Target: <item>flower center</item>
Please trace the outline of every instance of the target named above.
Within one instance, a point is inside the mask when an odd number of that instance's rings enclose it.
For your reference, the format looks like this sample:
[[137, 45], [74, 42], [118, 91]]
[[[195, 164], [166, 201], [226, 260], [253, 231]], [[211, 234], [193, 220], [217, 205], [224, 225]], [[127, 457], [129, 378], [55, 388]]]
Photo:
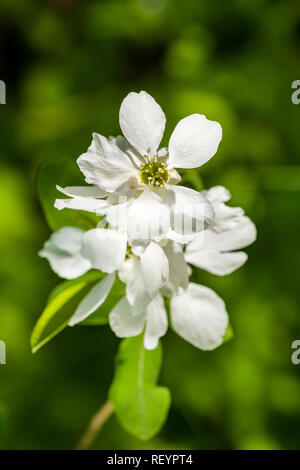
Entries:
[[168, 170], [166, 166], [163, 162], [157, 161], [157, 159], [153, 159], [155, 160], [148, 161], [140, 167], [140, 178], [143, 183], [149, 186], [156, 187], [163, 187], [166, 182], [167, 182], [169, 178], [169, 174]]

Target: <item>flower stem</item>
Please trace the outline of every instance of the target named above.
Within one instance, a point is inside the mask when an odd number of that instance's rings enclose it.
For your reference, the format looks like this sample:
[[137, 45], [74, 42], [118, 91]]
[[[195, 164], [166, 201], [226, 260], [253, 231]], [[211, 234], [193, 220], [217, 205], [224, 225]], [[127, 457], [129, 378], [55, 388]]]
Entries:
[[77, 450], [85, 450], [90, 448], [97, 436], [101, 429], [105, 423], [110, 417], [114, 413], [114, 409], [112, 404], [108, 399], [104, 404], [91, 419], [89, 424], [87, 428], [81, 437], [76, 447]]

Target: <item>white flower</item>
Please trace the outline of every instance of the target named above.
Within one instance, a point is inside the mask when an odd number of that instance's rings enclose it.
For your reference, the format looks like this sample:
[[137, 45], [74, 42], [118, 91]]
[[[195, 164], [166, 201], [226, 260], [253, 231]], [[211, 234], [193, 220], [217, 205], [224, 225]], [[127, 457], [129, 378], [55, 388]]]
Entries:
[[[216, 348], [222, 343], [228, 323], [228, 317], [224, 303], [212, 290], [202, 286], [188, 282], [188, 270], [181, 247], [171, 241], [161, 248], [167, 259], [163, 261], [163, 253], [158, 254], [158, 245], [152, 243], [151, 255], [153, 256], [152, 268], [147, 269], [148, 276], [153, 273], [154, 280], [148, 279], [149, 285], [145, 280], [145, 273], [143, 273], [143, 254], [139, 260], [136, 256], [126, 261], [119, 272], [120, 278], [127, 283], [126, 290], [126, 298], [122, 298], [116, 305], [109, 315], [109, 321], [111, 328], [117, 336], [122, 338], [140, 335], [144, 330], [144, 345], [146, 349], [155, 349], [159, 339], [166, 333], [168, 325], [167, 315], [163, 296], [171, 297], [170, 306], [170, 316], [173, 329], [183, 338], [200, 349], [209, 350]], [[158, 282], [167, 260], [169, 268], [169, 274], [167, 282]], [[155, 284], [154, 298], [146, 294], [147, 288], [151, 289]]]
[[215, 212], [215, 222], [202, 234], [197, 236], [187, 245], [185, 253], [185, 260], [189, 263], [217, 275], [226, 275], [231, 273], [243, 265], [247, 260], [247, 254], [240, 250], [254, 242], [256, 238], [256, 229], [254, 224], [249, 218], [245, 216], [243, 210], [239, 208], [233, 208], [223, 204], [230, 199], [230, 193], [224, 188], [219, 186], [212, 188], [205, 194], [213, 204]]
[[179, 335], [199, 349], [206, 350], [212, 350], [221, 345], [228, 325], [228, 316], [224, 302], [213, 290], [198, 284], [190, 283], [187, 291], [172, 297], [170, 309], [172, 325], [174, 329]]
[[85, 232], [77, 228], [71, 227], [64, 227], [51, 235], [50, 239], [45, 243], [43, 248], [39, 254], [48, 260], [53, 270], [61, 277], [68, 279], [74, 279], [84, 274], [92, 268], [98, 269], [108, 274], [105, 278], [101, 280], [95, 285], [78, 306], [69, 324], [73, 325], [85, 319], [101, 306], [107, 297], [115, 280], [116, 272], [124, 262], [126, 253], [127, 240], [125, 235], [108, 229], [95, 229]]
[[187, 288], [188, 284], [188, 267], [184, 260], [182, 249], [177, 243], [170, 241], [166, 242], [161, 242], [162, 246], [152, 241], [139, 256], [130, 256], [124, 263], [118, 272], [119, 277], [126, 285], [126, 292], [127, 300], [131, 308], [132, 314], [136, 315], [144, 312], [147, 307], [158, 294], [161, 289], [164, 295], [170, 296], [173, 292], [178, 292], [179, 288]]
[[[210, 289], [200, 285], [190, 283], [187, 290], [174, 295], [171, 299], [170, 308], [170, 315], [173, 328], [179, 335], [199, 349], [206, 350], [212, 350], [221, 345], [228, 325], [228, 317], [224, 303], [217, 294]], [[140, 334], [144, 331], [144, 345], [146, 349], [152, 349], [156, 348], [159, 338], [163, 336], [167, 330], [167, 314], [162, 295], [158, 294], [145, 310], [145, 311], [138, 315], [133, 315], [131, 307], [127, 299], [123, 297], [113, 309], [109, 316], [110, 326], [117, 336], [121, 338], [135, 336]]]
[[91, 230], [86, 231], [83, 237], [81, 251], [82, 256], [83, 256], [90, 261], [92, 267], [99, 270], [108, 273], [116, 272], [122, 265], [125, 259], [127, 246], [127, 239], [126, 234], [109, 229], [96, 228]]
[[191, 272], [190, 268], [186, 263], [184, 257], [182, 246], [173, 241], [169, 241], [162, 247], [167, 257], [169, 266], [169, 276], [167, 281], [161, 290], [164, 296], [169, 297], [183, 290], [187, 289], [189, 282], [189, 276]]
[[244, 213], [243, 209], [239, 207], [232, 207], [225, 204], [227, 202], [231, 199], [230, 193], [225, 187], [221, 186], [215, 186], [207, 190], [202, 191], [202, 193], [213, 206], [215, 213], [215, 217], [211, 225], [208, 227], [216, 232], [222, 232], [222, 231], [234, 228], [240, 221]]
[[85, 232], [79, 229], [71, 227], [66, 227], [55, 232], [45, 244], [40, 253], [41, 256], [47, 258], [53, 270], [60, 276], [67, 279], [73, 279], [93, 268], [109, 274], [105, 278], [97, 283], [80, 303], [70, 322], [71, 325], [80, 322], [93, 313], [105, 300], [110, 291], [117, 273], [119, 277], [126, 285], [126, 295], [133, 315], [137, 315], [144, 311], [158, 294], [160, 289], [164, 286], [171, 292], [177, 292], [180, 286], [187, 287], [188, 281], [187, 266], [184, 260], [182, 249], [175, 243], [169, 242], [163, 247], [153, 242], [148, 245], [139, 258], [131, 253], [126, 260], [127, 239], [125, 234], [108, 229], [97, 228]]
[[53, 271], [63, 278], [68, 279], [74, 279], [86, 273], [91, 267], [90, 261], [81, 256], [82, 239], [85, 232], [84, 231], [74, 227], [64, 227], [52, 234], [49, 240], [45, 242], [43, 248], [39, 253], [40, 256], [48, 260]]
[[[159, 228], [150, 236], [150, 240], [167, 237], [183, 243], [190, 240], [193, 234], [200, 231], [213, 220], [214, 214], [211, 205], [204, 195], [194, 190], [176, 185], [180, 178], [175, 168], [196, 168], [208, 161], [216, 152], [222, 137], [222, 130], [219, 123], [207, 119], [204, 115], [194, 114], [182, 119], [175, 128], [170, 139], [168, 149], [158, 149], [164, 132], [166, 119], [161, 108], [151, 96], [144, 91], [138, 93], [129, 93], [122, 103], [120, 110], [120, 126], [125, 137], [121, 137], [108, 139], [99, 134], [93, 134], [93, 141], [87, 152], [79, 157], [77, 161], [87, 183], [93, 185], [95, 195], [83, 187], [76, 191], [72, 188], [59, 189], [75, 199], [56, 201], [56, 207], [60, 209], [64, 207], [94, 211], [100, 214], [106, 214], [108, 220], [112, 217], [109, 206], [119, 204], [117, 196], [126, 196], [128, 205], [122, 206], [128, 210], [127, 225], [130, 240], [145, 238], [145, 232], [153, 229], [153, 215], [159, 218]], [[137, 226], [147, 229], [137, 233]], [[183, 218], [187, 227], [181, 227]], [[109, 195], [106, 200], [99, 199]], [[97, 188], [101, 190], [98, 195]]]
[[126, 285], [126, 296], [132, 310], [133, 315], [137, 315], [144, 311], [151, 301], [157, 294], [159, 290], [167, 281], [169, 274], [169, 268], [168, 261], [161, 247], [155, 243], [151, 243], [147, 248], [140, 258], [133, 256], [126, 260], [122, 267], [120, 268], [118, 273], [119, 277]]
[[150, 243], [139, 257], [132, 254], [125, 260], [127, 242], [126, 235], [109, 229], [93, 229], [85, 232], [79, 229], [71, 227], [66, 227], [55, 232], [45, 244], [39, 255], [48, 259], [54, 271], [62, 277], [69, 279], [75, 278], [94, 268], [109, 274], [95, 285], [81, 301], [69, 322], [70, 326], [77, 324], [85, 319], [99, 308], [106, 299], [112, 287], [117, 273], [122, 281], [126, 283], [126, 297], [122, 298], [113, 310], [110, 316], [110, 325], [117, 335], [124, 336], [137, 334], [143, 330], [146, 322], [145, 337], [145, 347], [149, 349], [155, 348], [158, 340], [167, 331], [167, 317], [162, 296], [159, 291], [164, 287], [169, 296], [188, 287], [188, 268], [184, 260], [182, 248], [172, 241], [165, 241], [161, 246], [154, 242]]
[[140, 315], [133, 315], [131, 307], [126, 297], [123, 297], [115, 306], [109, 315], [109, 322], [111, 328], [118, 337], [122, 338], [136, 336], [142, 333], [145, 327], [144, 340], [144, 345], [146, 349], [155, 349], [157, 346], [159, 338], [163, 336], [167, 331], [168, 323], [166, 310], [164, 305], [164, 301], [162, 296], [159, 293]]
[[144, 333], [144, 345], [146, 349], [156, 349], [159, 339], [168, 331], [168, 317], [164, 299], [169, 298], [171, 327], [183, 338], [201, 350], [212, 350], [222, 343], [228, 324], [228, 317], [224, 303], [212, 289], [189, 282], [191, 270], [187, 262], [217, 275], [230, 274], [247, 260], [246, 252], [238, 251], [252, 243], [256, 237], [255, 226], [241, 208], [231, 207], [226, 204], [230, 199], [230, 192], [220, 185], [201, 192], [175, 185], [181, 180], [175, 168], [196, 168], [208, 161], [216, 152], [222, 136], [221, 126], [202, 115], [195, 114], [181, 120], [171, 135], [168, 148], [159, 149], [165, 126], [165, 116], [161, 108], [150, 95], [143, 91], [139, 93], [130, 93], [123, 101], [120, 111], [120, 125], [125, 137], [107, 138], [94, 133], [92, 143], [87, 152], [79, 157], [77, 162], [89, 186], [58, 188], [69, 199], [58, 199], [54, 205], [59, 209], [65, 208], [89, 211], [103, 216], [109, 228], [96, 228], [85, 232], [75, 227], [65, 227], [54, 233], [44, 245], [39, 255], [48, 259], [53, 270], [60, 276], [67, 279], [77, 278], [93, 268], [108, 274], [96, 283], [81, 301], [69, 322], [71, 326], [84, 320], [101, 306], [107, 297], [117, 276], [126, 284], [126, 293], [113, 308], [109, 315], [109, 325], [117, 336], [122, 338], [134, 336]]

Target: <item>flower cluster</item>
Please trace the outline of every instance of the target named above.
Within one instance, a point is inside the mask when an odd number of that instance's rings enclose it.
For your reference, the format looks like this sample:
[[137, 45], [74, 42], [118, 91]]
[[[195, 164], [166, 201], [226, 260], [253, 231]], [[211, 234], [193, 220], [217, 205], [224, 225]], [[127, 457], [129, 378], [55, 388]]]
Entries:
[[69, 323], [75, 325], [94, 313], [105, 301], [117, 277], [126, 285], [126, 295], [120, 299], [109, 314], [109, 325], [118, 337], [130, 337], [144, 333], [144, 346], [148, 349], [156, 348], [159, 338], [166, 334], [169, 322], [178, 334], [196, 347], [205, 350], [214, 349], [222, 343], [228, 324], [228, 317], [224, 302], [215, 292], [206, 287], [189, 281], [192, 271], [190, 264], [220, 276], [231, 273], [245, 263], [247, 256], [241, 249], [252, 243], [256, 237], [256, 228], [241, 208], [227, 206], [231, 194], [223, 186], [215, 186], [208, 190], [199, 192], [179, 185], [181, 178], [176, 168], [189, 169], [200, 167], [215, 154], [222, 137], [222, 129], [219, 123], [207, 119], [204, 115], [194, 114], [181, 120], [174, 129], [167, 148], [158, 148], [163, 136], [166, 119], [162, 109], [150, 95], [143, 91], [129, 94], [122, 103], [120, 110], [120, 124], [124, 137], [108, 138], [95, 133], [91, 144], [86, 153], [80, 156], [77, 162], [88, 186], [57, 188], [69, 198], [55, 200], [55, 207], [60, 210], [65, 208], [88, 211], [101, 216], [101, 220], [96, 228], [86, 231], [73, 227], [65, 227], [52, 234], [40, 252], [41, 256], [47, 258], [53, 270], [62, 278], [75, 279], [93, 268], [108, 274], [92, 288], [79, 304]]

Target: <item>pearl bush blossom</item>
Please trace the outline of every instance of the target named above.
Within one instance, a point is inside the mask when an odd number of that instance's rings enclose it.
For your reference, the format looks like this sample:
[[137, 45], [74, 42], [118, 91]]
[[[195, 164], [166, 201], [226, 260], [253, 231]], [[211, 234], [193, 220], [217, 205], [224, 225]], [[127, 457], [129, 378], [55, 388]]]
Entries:
[[[71, 326], [81, 322], [94, 313], [105, 302], [117, 277], [125, 284], [125, 295], [119, 299], [109, 314], [109, 325], [118, 337], [123, 338], [144, 334], [144, 345], [146, 349], [155, 349], [160, 338], [166, 334], [169, 324], [177, 334], [198, 348], [205, 350], [211, 350], [222, 344], [228, 324], [228, 316], [224, 302], [213, 290], [190, 281], [192, 271], [190, 264], [220, 276], [229, 274], [243, 265], [247, 259], [246, 253], [240, 250], [254, 242], [256, 235], [255, 226], [241, 208], [232, 207], [226, 204], [230, 199], [230, 192], [220, 185], [201, 192], [178, 185], [180, 178], [176, 168], [197, 168], [209, 160], [216, 152], [222, 136], [221, 124], [208, 120], [204, 115], [194, 114], [183, 119], [176, 126], [170, 138], [168, 148], [159, 148], [164, 131], [166, 119], [162, 109], [150, 95], [143, 91], [139, 93], [130, 93], [124, 100], [120, 109], [120, 126], [125, 137], [107, 138], [93, 133], [93, 141], [87, 152], [78, 158], [77, 163], [89, 186], [57, 188], [70, 198], [56, 200], [55, 207], [60, 210], [65, 208], [88, 211], [104, 216], [102, 225], [86, 231], [73, 227], [64, 227], [53, 233], [40, 252], [40, 256], [46, 258], [55, 272], [64, 279], [75, 279], [92, 269], [102, 271], [107, 275], [94, 285], [81, 301], [69, 321]], [[183, 227], [176, 223], [177, 216], [183, 217], [185, 223]], [[137, 227], [146, 229], [140, 233]]]
[[[189, 282], [190, 270], [184, 259], [182, 248], [175, 242], [169, 241], [162, 247], [163, 259], [156, 243], [151, 243], [141, 257], [131, 254], [126, 260], [126, 243], [124, 243], [124, 235], [109, 229], [93, 229], [85, 232], [73, 227], [64, 227], [53, 234], [40, 252], [41, 256], [47, 258], [53, 270], [62, 278], [73, 279], [93, 268], [108, 273], [106, 277], [98, 282], [83, 299], [68, 324], [72, 326], [84, 320], [103, 304], [110, 292], [116, 275], [126, 284], [126, 296], [120, 299], [109, 315], [109, 324], [116, 335], [122, 338], [141, 334], [145, 328], [144, 345], [147, 350], [157, 347], [158, 341], [167, 331], [168, 323], [164, 297], [170, 297], [170, 315], [174, 330], [185, 339], [201, 349], [208, 350], [217, 347], [222, 341], [228, 323], [228, 319], [224, 303], [211, 289]], [[97, 234], [97, 243], [93, 235]], [[160, 269], [155, 268], [160, 265]]]
[[247, 260], [247, 254], [240, 250], [248, 246], [254, 242], [256, 238], [256, 228], [252, 221], [246, 216], [241, 208], [233, 208], [224, 204], [230, 199], [230, 193], [225, 187], [217, 186], [205, 191], [205, 195], [213, 205], [215, 213], [215, 220], [202, 235], [197, 235], [191, 242], [187, 244], [185, 252], [185, 259], [188, 263], [217, 275], [225, 275], [230, 274], [244, 264]]
[[[79, 167], [85, 177], [86, 182], [93, 186], [58, 189], [72, 199], [58, 199], [55, 204], [58, 209], [68, 208], [85, 210], [104, 215], [112, 228], [121, 228], [127, 231], [129, 241], [134, 245], [137, 240], [145, 239], [147, 243], [154, 239], [168, 238], [180, 242], [184, 242], [193, 238], [195, 232], [200, 232], [213, 221], [214, 215], [213, 208], [203, 193], [178, 185], [180, 178], [176, 168], [190, 169], [200, 167], [215, 155], [222, 136], [222, 128], [218, 122], [208, 120], [203, 114], [193, 114], [179, 121], [170, 138], [168, 148], [159, 148], [164, 132], [166, 119], [160, 106], [148, 93], [142, 91], [138, 93], [130, 92], [122, 102], [119, 115], [120, 126], [124, 135], [109, 139], [94, 132], [92, 142], [86, 153], [80, 156], [77, 161]], [[120, 211], [126, 211], [126, 216], [120, 217]], [[121, 217], [123, 221], [120, 226]]]

